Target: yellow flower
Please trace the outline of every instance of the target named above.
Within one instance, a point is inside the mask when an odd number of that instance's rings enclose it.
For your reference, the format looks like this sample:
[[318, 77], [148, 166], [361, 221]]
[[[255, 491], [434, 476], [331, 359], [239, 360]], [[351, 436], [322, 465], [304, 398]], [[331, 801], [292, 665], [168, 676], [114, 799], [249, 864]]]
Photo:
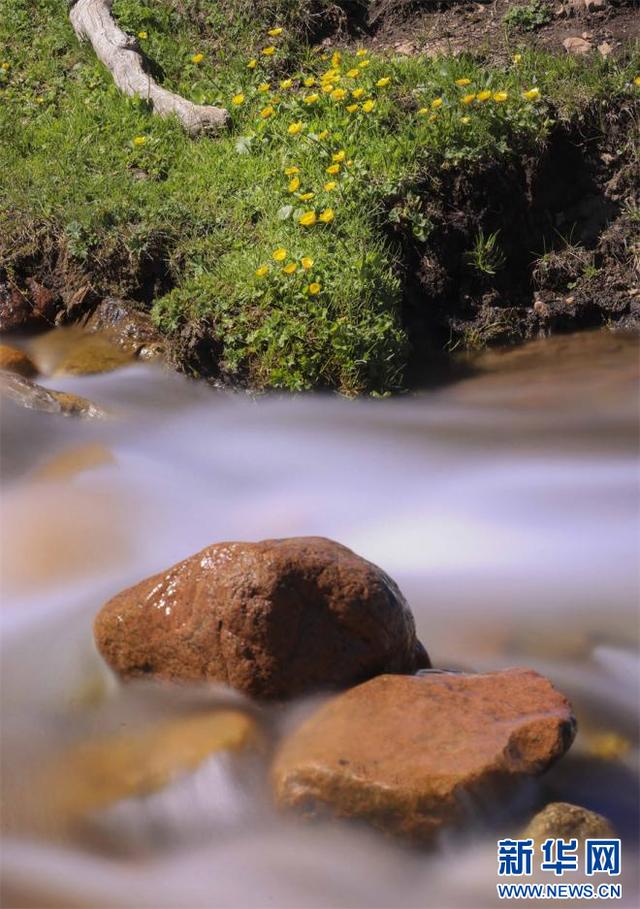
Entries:
[[351, 92], [353, 98], [357, 99], [361, 98], [364, 93], [364, 89], [360, 88], [357, 88]]
[[310, 87], [316, 84], [316, 80], [315, 77], [311, 76], [304, 79], [304, 84], [306, 87]]
[[268, 30], [267, 34], [271, 37], [277, 37], [282, 34], [284, 28], [280, 27], [276, 27], [269, 30]]
[[328, 137], [329, 135], [329, 131], [327, 130], [323, 130], [317, 136], [318, 140], [322, 141]]
[[262, 49], [261, 54], [265, 56], [271, 56], [275, 54], [276, 50], [275, 46], [270, 45]]
[[319, 95], [314, 93], [309, 95], [304, 98], [304, 103], [309, 105], [314, 104], [318, 101], [320, 96]]
[[329, 82], [334, 80], [339, 75], [339, 70], [335, 69], [331, 69], [324, 72], [321, 77], [321, 82]]
[[363, 57], [367, 55], [368, 51], [365, 49], [359, 49], [356, 53], [357, 58], [358, 57]]
[[295, 135], [301, 132], [303, 128], [303, 123], [299, 121], [289, 124], [287, 131], [290, 135]]
[[464, 95], [461, 99], [461, 103], [468, 105], [470, 104], [475, 100], [476, 96], [475, 94], [466, 94], [468, 95]]
[[311, 210], [304, 213], [300, 216], [298, 220], [300, 225], [305, 226], [313, 226], [316, 222], [317, 219], [315, 211]]
[[424, 108], [420, 108], [417, 112], [419, 116], [425, 116], [430, 113], [430, 109], [428, 108], [422, 107]]
[[540, 96], [540, 92], [539, 88], [535, 87], [522, 93], [523, 97], [527, 100], [537, 100]]
[[311, 295], [316, 295], [320, 293], [321, 289], [321, 284], [317, 282], [313, 282], [308, 285], [307, 291]]
[[293, 175], [298, 174], [300, 173], [300, 169], [296, 166], [289, 166], [284, 169], [284, 171], [285, 175], [289, 176]]
[[340, 101], [344, 99], [346, 95], [346, 91], [340, 88], [336, 88], [331, 92], [330, 96], [334, 101]]
[[488, 90], [483, 90], [477, 94], [477, 100], [480, 102], [484, 102], [491, 98], [492, 93]]
[[299, 197], [301, 201], [308, 201], [315, 197], [315, 193], [313, 192], [305, 192], [307, 193], [300, 194], [300, 196]]
[[345, 109], [350, 113], [354, 113], [359, 109], [359, 105], [356, 103], [352, 103], [354, 104], [347, 105]]
[[346, 72], [347, 77], [354, 79], [354, 78], [358, 78], [360, 74], [360, 70], [357, 68], [353, 68]]
[[273, 106], [269, 106], [265, 108], [260, 112], [260, 117], [263, 119], [267, 119], [275, 114], [275, 110]]
[[466, 86], [470, 84], [471, 84], [471, 80], [467, 78], [461, 78], [456, 80], [455, 79], [455, 84], [462, 87]]
[[260, 83], [258, 87], [258, 91], [264, 93], [269, 91], [270, 87], [270, 83], [266, 82], [262, 82], [264, 83]]
[[513, 58], [513, 60], [514, 64], [518, 65], [522, 60], [522, 54], [520, 53], [516, 53]]
[[640, 86], [640, 75], [638, 76], [636, 76], [633, 81], [636, 86]]
[[326, 168], [326, 173], [332, 175], [338, 174], [340, 171], [340, 164], [332, 164]]
[[341, 61], [341, 54], [338, 50], [332, 54], [331, 61], [332, 67], [338, 67]]
[[318, 217], [320, 221], [327, 224], [332, 222], [335, 217], [334, 209], [328, 208], [323, 210]]
[[364, 68], [370, 65], [370, 60], [366, 59], [367, 60], [363, 60], [358, 64], [360, 68]]
[[431, 104], [431, 107], [434, 109], [441, 107], [443, 103], [443, 99], [441, 97], [434, 99]]
[[265, 276], [268, 274], [269, 270], [269, 266], [267, 265], [262, 265], [255, 271], [255, 275], [260, 278]]
[[460, 118], [460, 122], [466, 125], [467, 124], [470, 122], [470, 117], [468, 116], [464, 116]]
[[204, 59], [204, 54], [200, 53], [196, 53], [198, 54], [194, 54], [191, 58], [191, 62], [196, 65], [200, 64]]
[[437, 113], [431, 113], [430, 117], [429, 118], [429, 122], [434, 122], [436, 121], [438, 116]]
[[374, 101], [370, 99], [366, 101], [365, 101], [362, 106], [362, 110], [367, 113], [371, 112], [375, 107], [375, 101]]
[[278, 262], [284, 261], [287, 256], [287, 252], [286, 248], [279, 247], [272, 254], [273, 259]]
[[143, 146], [146, 142], [146, 137], [141, 135], [139, 136], [134, 137], [133, 142], [134, 146]]
[[327, 191], [334, 191], [337, 186], [337, 182], [335, 181], [329, 181], [324, 184], [324, 190]]
[[280, 82], [280, 88], [284, 90], [291, 88], [293, 83], [292, 79], [287, 79]]
[[390, 82], [391, 81], [390, 77], [383, 77], [376, 82], [376, 86], [382, 88], [382, 87], [386, 87]]
[[142, 40], [148, 39], [148, 35], [147, 31], [139, 31], [137, 37]]
[[342, 149], [332, 154], [332, 161], [335, 163], [340, 163], [344, 161], [346, 157], [346, 152]]
[[314, 265], [314, 260], [310, 257], [306, 256], [301, 258], [301, 263], [302, 267], [306, 270], [310, 269]]
[[288, 184], [288, 191], [291, 193], [295, 192], [299, 189], [300, 185], [300, 181], [298, 177], [294, 177]]
[[493, 100], [498, 103], [501, 103], [506, 101], [508, 97], [508, 93], [505, 91], [500, 91], [493, 94]]
[[327, 83], [322, 85], [322, 92], [326, 94], [330, 94], [334, 91], [334, 87], [332, 83]]
[[1, 69], [6, 72], [7, 71], [11, 68], [11, 64], [8, 62], [3, 62], [1, 66]]
[[244, 94], [240, 93], [235, 95], [232, 98], [232, 104], [236, 106], [239, 106], [243, 104], [245, 100], [245, 98]]
[[297, 263], [289, 263], [283, 267], [282, 271], [287, 275], [291, 275], [295, 273], [297, 269]]
[[248, 68], [252, 70], [256, 68], [257, 64], [257, 59], [253, 58], [247, 62], [247, 68]]

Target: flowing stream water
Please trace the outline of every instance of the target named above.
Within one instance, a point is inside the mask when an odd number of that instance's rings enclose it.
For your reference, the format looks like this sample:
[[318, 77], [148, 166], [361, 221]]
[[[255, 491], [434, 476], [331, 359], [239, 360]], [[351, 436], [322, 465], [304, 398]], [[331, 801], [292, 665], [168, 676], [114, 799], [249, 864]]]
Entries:
[[[182, 708], [141, 692], [129, 700], [105, 672], [92, 644], [91, 622], [109, 596], [215, 541], [317, 534], [337, 539], [393, 575], [412, 606], [420, 635], [436, 667], [479, 669], [528, 666], [547, 674], [573, 701], [581, 730], [570, 754], [508, 810], [526, 820], [538, 804], [561, 799], [603, 812], [614, 824], [630, 857], [638, 843], [637, 719], [638, 715], [638, 348], [635, 338], [604, 332], [534, 342], [518, 350], [487, 354], [473, 363], [467, 378], [448, 386], [393, 399], [348, 401], [327, 395], [253, 397], [214, 390], [157, 368], [137, 366], [102, 375], [48, 379], [44, 384], [90, 398], [111, 412], [109, 420], [85, 421], [23, 410], [8, 402], [2, 407], [2, 675], [5, 886], [12, 906], [171, 907], [478, 907], [495, 905], [496, 833], [481, 821], [431, 854], [411, 851], [357, 827], [327, 823], [307, 826], [272, 809], [260, 768], [214, 759], [160, 793], [116, 807], [102, 819], [106, 840], [79, 842], [42, 823], [48, 800], [22, 786], [32, 764], [44, 764], [67, 743], [151, 715], [173, 714]], [[298, 703], [272, 721], [285, 727], [310, 705]], [[627, 866], [625, 905], [635, 905], [637, 881]], [[224, 692], [213, 692], [212, 701], [228, 701]]]

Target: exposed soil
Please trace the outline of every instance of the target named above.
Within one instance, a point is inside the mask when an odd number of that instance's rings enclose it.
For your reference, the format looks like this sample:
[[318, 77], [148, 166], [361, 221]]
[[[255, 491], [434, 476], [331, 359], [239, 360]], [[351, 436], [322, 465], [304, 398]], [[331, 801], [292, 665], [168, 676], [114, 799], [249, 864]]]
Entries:
[[[412, 385], [429, 372], [434, 355], [443, 350], [477, 349], [493, 343], [512, 343], [557, 332], [608, 325], [631, 329], [640, 326], [640, 172], [636, 149], [626, 140], [634, 126], [634, 111], [630, 108], [594, 112], [570, 127], [557, 127], [543, 153], [535, 159], [515, 158], [508, 166], [490, 162], [474, 170], [443, 172], [420, 192], [422, 213], [434, 226], [426, 244], [416, 242], [409, 225], [397, 224], [395, 230], [403, 247], [405, 266], [404, 321], [413, 346], [409, 380]], [[494, 273], [482, 271], [468, 253], [476, 237], [496, 235], [497, 258]]]
[[548, 5], [551, 15], [549, 23], [530, 31], [505, 27], [504, 18], [510, 8], [527, 4], [527, 0], [493, 0], [489, 2], [465, 2], [461, 0], [446, 0], [439, 2], [420, 0], [376, 0], [363, 31], [368, 44], [374, 49], [389, 48], [397, 53], [456, 54], [469, 51], [495, 62], [505, 61], [522, 45], [564, 54], [563, 42], [568, 38], [579, 37], [589, 41], [595, 54], [601, 46], [603, 56], [619, 53], [632, 42], [640, 39], [640, 3], [636, 0], [549, 0]]

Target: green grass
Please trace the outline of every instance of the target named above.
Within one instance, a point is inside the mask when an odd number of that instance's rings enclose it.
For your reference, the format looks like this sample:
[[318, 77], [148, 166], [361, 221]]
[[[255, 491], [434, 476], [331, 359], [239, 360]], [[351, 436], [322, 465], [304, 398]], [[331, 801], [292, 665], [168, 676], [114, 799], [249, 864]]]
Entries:
[[518, 28], [524, 31], [535, 31], [552, 21], [553, 17], [553, 13], [550, 5], [543, 0], [532, 0], [532, 2], [524, 4], [511, 6], [503, 18], [503, 21], [507, 28]]
[[[162, 71], [162, 83], [195, 101], [228, 106], [234, 123], [222, 138], [189, 139], [176, 122], [153, 117], [143, 102], [122, 97], [88, 46], [79, 45], [68, 23], [66, 0], [0, 0], [0, 99], [0, 255], [5, 269], [52, 248], [105, 290], [136, 294], [145, 263], [162, 254], [174, 289], [154, 301], [153, 318], [170, 337], [193, 324], [220, 343], [224, 376], [261, 388], [333, 387], [346, 393], [385, 392], [401, 387], [408, 345], [401, 319], [401, 263], [387, 227], [393, 221], [406, 224], [419, 242], [428, 243], [430, 227], [415, 202], [425, 183], [444, 168], [474, 169], [481, 161], [528, 153], [543, 143], [555, 119], [569, 116], [595, 100], [637, 93], [634, 68], [523, 52], [519, 61], [497, 70], [466, 57], [395, 59], [347, 52], [337, 66], [305, 41], [309, 24], [322, 24], [325, 7], [319, 2], [219, 0], [115, 0], [114, 13], [126, 31], [147, 33], [140, 44]], [[341, 70], [331, 84], [349, 93], [343, 100], [302, 83], [333, 68]], [[305, 211], [319, 215], [330, 208], [334, 219], [304, 227], [298, 221]], [[337, 175], [327, 174], [335, 155], [344, 152]], [[490, 97], [464, 104], [463, 96], [485, 91]], [[280, 25], [284, 33], [271, 41], [265, 32]], [[287, 250], [283, 263], [272, 259], [277, 248]], [[270, 42], [278, 49], [272, 57], [260, 53]], [[264, 119], [258, 113], [271, 105], [277, 113]], [[301, 132], [291, 136], [288, 126], [301, 121]], [[372, 111], [362, 110], [365, 99], [375, 102]], [[278, 87], [287, 78], [294, 80], [291, 89]], [[300, 187], [290, 192], [292, 177], [300, 179]], [[318, 93], [319, 101], [306, 104], [304, 98]], [[266, 93], [257, 88], [265, 80], [272, 84]], [[522, 97], [535, 87], [540, 97]], [[281, 269], [295, 263], [291, 276]], [[305, 270], [301, 258], [314, 260]], [[231, 103], [241, 93], [243, 104]]]

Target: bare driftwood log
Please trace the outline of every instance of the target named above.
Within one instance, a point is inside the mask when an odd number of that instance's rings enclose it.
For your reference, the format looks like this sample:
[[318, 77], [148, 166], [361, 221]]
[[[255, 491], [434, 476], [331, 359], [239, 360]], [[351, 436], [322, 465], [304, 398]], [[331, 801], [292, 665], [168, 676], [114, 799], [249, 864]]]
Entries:
[[89, 39], [98, 58], [110, 71], [118, 88], [127, 95], [141, 97], [150, 103], [155, 113], [161, 116], [176, 115], [189, 133], [193, 135], [205, 131], [217, 131], [228, 124], [229, 115], [225, 109], [212, 106], [197, 105], [184, 98], [161, 87], [144, 68], [144, 62], [136, 39], [122, 31], [116, 24], [112, 16], [112, 0], [71, 0], [70, 19], [75, 32], [80, 40]]

